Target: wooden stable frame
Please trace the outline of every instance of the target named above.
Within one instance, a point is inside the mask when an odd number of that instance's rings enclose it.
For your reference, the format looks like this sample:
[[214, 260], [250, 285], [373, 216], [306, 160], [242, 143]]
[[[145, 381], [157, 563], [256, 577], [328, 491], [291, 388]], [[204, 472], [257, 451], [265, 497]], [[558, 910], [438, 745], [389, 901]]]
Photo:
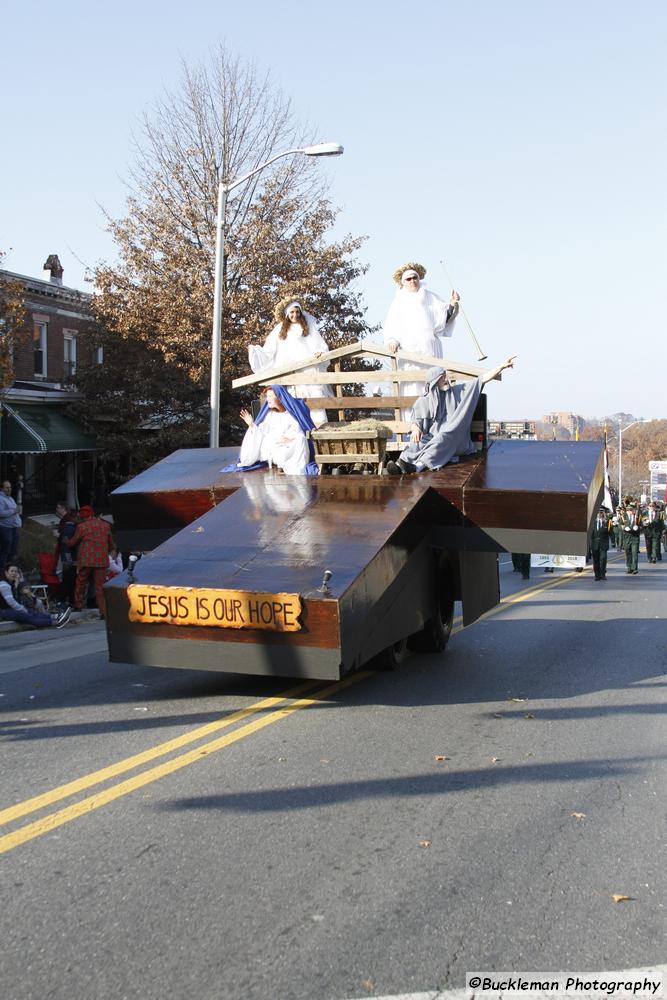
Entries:
[[[385, 450], [400, 451], [407, 441], [411, 425], [401, 418], [401, 411], [411, 408], [418, 396], [400, 394], [401, 383], [419, 381], [419, 370], [398, 369], [398, 361], [417, 362], [426, 368], [437, 367], [445, 368], [456, 377], [470, 379], [486, 374], [488, 369], [466, 363], [400, 350], [394, 353], [380, 343], [359, 341], [351, 345], [330, 351], [317, 358], [312, 357], [295, 364], [277, 366], [257, 374], [233, 379], [232, 387], [283, 385], [287, 387], [303, 384], [334, 386], [335, 397], [309, 397], [304, 400], [310, 408], [337, 412], [339, 422], [345, 422], [345, 411], [361, 411], [359, 418], [367, 415], [362, 411], [394, 409], [394, 419], [382, 419], [381, 423], [395, 435], [395, 439], [387, 442]], [[366, 386], [373, 383], [393, 385], [393, 394], [386, 396], [343, 396], [343, 385]], [[341, 360], [358, 359], [376, 362], [390, 360], [391, 369], [341, 371]], [[477, 411], [473, 420], [472, 433], [475, 440], [486, 440], [486, 414], [484, 409], [483, 424]], [[334, 364], [334, 371], [305, 373], [305, 369], [323, 365], [328, 362]], [[374, 449], [373, 456], [381, 473], [384, 460], [379, 458], [379, 451]], [[364, 461], [358, 455], [354, 461]], [[497, 375], [495, 379], [501, 381], [501, 375]]]

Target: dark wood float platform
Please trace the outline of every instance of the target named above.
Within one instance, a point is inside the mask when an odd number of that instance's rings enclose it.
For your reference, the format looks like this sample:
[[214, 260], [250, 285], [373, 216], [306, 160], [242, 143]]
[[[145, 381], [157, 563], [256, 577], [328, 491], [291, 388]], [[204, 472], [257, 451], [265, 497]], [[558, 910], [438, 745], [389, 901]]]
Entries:
[[[270, 470], [224, 473], [219, 471], [237, 458], [237, 448], [180, 450], [113, 492], [114, 535], [121, 549], [145, 552], [135, 569], [134, 588], [190, 588], [213, 591], [300, 595], [301, 610], [297, 632], [175, 624], [167, 613], [164, 621], [130, 621], [127, 572], [106, 585], [110, 659], [148, 665], [334, 679], [362, 664], [389, 645], [420, 630], [429, 619], [439, 580], [446, 571], [452, 597], [463, 601], [464, 622], [469, 623], [498, 602], [497, 551], [586, 553], [588, 531], [602, 491], [603, 469], [600, 442], [494, 442], [489, 449], [436, 472], [406, 477], [359, 475], [292, 477]], [[332, 572], [327, 586], [322, 590], [324, 571]]]

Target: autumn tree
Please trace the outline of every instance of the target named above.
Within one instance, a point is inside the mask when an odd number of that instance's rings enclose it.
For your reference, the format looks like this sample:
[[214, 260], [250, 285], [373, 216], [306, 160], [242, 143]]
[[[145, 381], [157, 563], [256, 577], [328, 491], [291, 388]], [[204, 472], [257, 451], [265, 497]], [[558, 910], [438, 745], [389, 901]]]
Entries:
[[[645, 423], [639, 423], [627, 430], [622, 437], [622, 470], [623, 492], [638, 496], [642, 493], [642, 487], [649, 479], [649, 461], [667, 459], [667, 420], [653, 420]], [[613, 463], [612, 476], [618, 476], [618, 454], [617, 435], [615, 431], [614, 444], [611, 454]]]
[[[624, 414], [620, 423], [622, 427], [628, 427], [622, 438], [623, 457], [622, 462], [623, 493], [639, 497], [642, 491], [642, 487], [649, 479], [649, 461], [667, 459], [667, 420], [653, 420], [649, 422], [640, 422], [630, 414]], [[587, 423], [580, 437], [584, 440], [604, 440], [606, 431], [611, 486], [616, 491], [618, 482], [618, 432], [619, 422], [612, 418]]]
[[579, 440], [604, 440], [605, 431], [605, 427], [604, 423], [597, 420], [587, 420], [580, 431]]
[[[109, 425], [102, 437], [107, 451], [147, 440], [135, 428], [152, 427], [152, 451], [163, 454], [178, 445], [207, 443], [217, 196], [219, 184], [243, 175], [282, 151], [304, 146], [313, 140], [296, 122], [289, 102], [269, 79], [219, 48], [206, 66], [184, 67], [180, 91], [165, 96], [142, 124], [125, 217], [108, 221], [118, 254], [118, 264], [97, 269], [94, 311], [105, 352], [105, 371], [89, 366], [77, 374], [88, 399], [87, 416], [90, 421], [102, 411], [122, 417], [123, 427]], [[229, 194], [226, 207], [221, 410], [221, 442], [230, 443], [239, 434], [238, 409], [248, 399], [231, 390], [231, 379], [248, 372], [247, 345], [264, 339], [272, 325], [275, 302], [287, 294], [304, 295], [332, 348], [370, 333], [355, 282], [366, 269], [354, 258], [363, 241], [359, 238], [329, 239], [336, 213], [324, 196], [320, 170], [305, 156], [284, 158]]]
[[[24, 304], [25, 294], [23, 283], [12, 278], [12, 276], [0, 270], [0, 390], [11, 386], [14, 379], [14, 367], [13, 362], [14, 352], [19, 342], [27, 339], [30, 335], [27, 324], [28, 314]], [[5, 256], [4, 252], [0, 251], [0, 268]]]

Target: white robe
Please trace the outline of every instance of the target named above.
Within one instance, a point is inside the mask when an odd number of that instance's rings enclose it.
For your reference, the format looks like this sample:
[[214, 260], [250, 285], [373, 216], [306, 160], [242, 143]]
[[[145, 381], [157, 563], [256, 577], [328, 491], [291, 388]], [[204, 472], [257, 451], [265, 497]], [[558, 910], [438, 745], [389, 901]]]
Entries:
[[[305, 316], [308, 323], [308, 335], [304, 337], [302, 328], [297, 322], [290, 325], [285, 339], [280, 339], [279, 334], [283, 324], [277, 324], [269, 334], [263, 347], [249, 345], [248, 352], [250, 367], [254, 373], [258, 374], [267, 369], [305, 360], [317, 353], [325, 353], [329, 348], [320, 333], [314, 316], [306, 312]], [[330, 397], [334, 395], [332, 387], [328, 385], [302, 384], [287, 387], [290, 394], [296, 398], [323, 397]], [[327, 420], [325, 409], [310, 410], [314, 425], [319, 426]], [[313, 366], [303, 370], [303, 373], [326, 371], [327, 364]]]
[[[449, 304], [432, 291], [421, 286], [417, 292], [412, 292], [399, 288], [389, 309], [383, 328], [384, 344], [394, 341], [398, 342], [401, 349], [410, 352], [430, 355], [435, 358], [443, 357], [441, 337], [452, 337], [456, 316], [447, 322]], [[421, 381], [400, 383], [400, 395], [421, 396], [425, 382]], [[399, 370], [411, 370], [428, 369], [432, 367], [432, 362], [422, 364], [400, 360], [398, 364]], [[409, 419], [410, 408], [402, 411], [403, 419]]]
[[266, 462], [281, 469], [286, 473], [292, 475], [305, 475], [309, 459], [309, 451], [307, 439], [294, 417], [285, 411], [269, 410], [262, 422], [249, 426], [241, 445], [239, 464], [243, 466], [249, 466], [259, 462]]

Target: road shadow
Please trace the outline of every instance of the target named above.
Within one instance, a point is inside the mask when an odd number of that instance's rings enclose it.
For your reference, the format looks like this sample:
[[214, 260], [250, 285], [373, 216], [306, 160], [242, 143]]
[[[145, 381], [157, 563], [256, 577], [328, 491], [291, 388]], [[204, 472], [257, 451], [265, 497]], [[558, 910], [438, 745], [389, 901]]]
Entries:
[[596, 781], [616, 776], [626, 778], [632, 771], [640, 773], [645, 766], [654, 767], [656, 757], [619, 758], [612, 762], [602, 759], [585, 761], [573, 760], [543, 764], [533, 763], [509, 767], [492, 765], [487, 768], [441, 771], [435, 773], [404, 775], [394, 778], [371, 779], [294, 787], [290, 785], [266, 790], [189, 797], [172, 800], [156, 807], [159, 811], [216, 810], [231, 813], [262, 813], [324, 808], [361, 800], [389, 798], [406, 799], [423, 796], [444, 795], [474, 789], [478, 791], [529, 783]]
[[[88, 722], [65, 723], [56, 725], [49, 723], [48, 719], [39, 717], [12, 719], [0, 719], [0, 738], [4, 738], [5, 742], [63, 739], [70, 737], [80, 737], [157, 731], [166, 728], [184, 730], [223, 720], [237, 711], [234, 707], [227, 710], [219, 710], [206, 713], [194, 713], [155, 717], [137, 716], [133, 718]], [[263, 711], [269, 712], [276, 709], [269, 707]]]
[[[339, 708], [383, 705], [407, 708], [477, 704], [485, 716], [522, 717], [530, 709], [538, 719], [593, 718], [617, 714], [656, 715], [665, 710], [660, 704], [628, 704], [534, 706], [544, 700], [569, 700], [600, 692], [667, 687], [667, 647], [664, 642], [665, 626], [663, 619], [617, 619], [603, 622], [508, 619], [496, 616], [454, 635], [445, 654], [411, 654], [396, 672], [371, 672], [367, 678], [309, 706], [308, 710], [319, 712]], [[253, 677], [155, 669], [136, 672], [124, 666], [103, 702], [98, 688], [88, 677], [82, 689], [55, 695], [52, 701], [43, 690], [35, 704], [21, 701], [20, 711], [29, 719], [0, 719], [0, 734], [11, 740], [34, 740], [166, 729], [176, 727], [180, 730], [219, 720], [258, 700], [285, 695], [299, 687], [298, 678]], [[127, 718], [50, 723], [47, 712], [54, 707], [90, 707], [101, 704], [132, 706]], [[220, 706], [207, 711], [192, 711], [194, 700], [220, 700]], [[319, 681], [303, 694], [306, 698], [332, 683]], [[508, 709], [508, 699], [526, 698], [526, 707]], [[258, 715], [276, 710], [275, 704], [259, 710]], [[3, 703], [4, 710], [11, 710], [11, 703]], [[161, 708], [159, 716], [149, 714]]]

